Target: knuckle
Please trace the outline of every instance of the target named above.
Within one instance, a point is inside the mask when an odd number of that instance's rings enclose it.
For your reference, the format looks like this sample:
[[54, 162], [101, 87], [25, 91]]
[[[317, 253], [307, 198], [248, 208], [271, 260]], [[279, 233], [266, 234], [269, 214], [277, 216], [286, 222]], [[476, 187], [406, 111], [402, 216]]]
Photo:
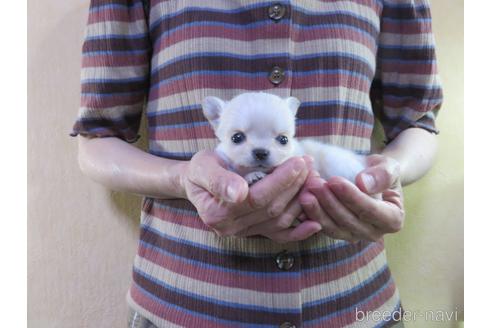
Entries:
[[283, 211], [284, 207], [283, 204], [275, 203], [269, 206], [267, 210], [267, 215], [271, 218], [275, 218], [281, 215]]
[[289, 228], [291, 224], [289, 216], [284, 216], [280, 218], [275, 222], [275, 228], [283, 230]]
[[250, 196], [249, 201], [250, 204], [253, 209], [258, 209], [263, 208], [267, 205], [267, 201], [266, 198], [258, 194], [255, 194]]

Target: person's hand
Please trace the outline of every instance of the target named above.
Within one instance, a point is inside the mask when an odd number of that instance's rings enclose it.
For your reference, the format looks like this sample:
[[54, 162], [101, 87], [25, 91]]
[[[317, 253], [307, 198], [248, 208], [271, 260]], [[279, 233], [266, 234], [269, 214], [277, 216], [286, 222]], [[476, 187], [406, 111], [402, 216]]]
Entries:
[[[290, 186], [286, 188], [276, 197], [267, 211], [263, 210], [252, 213], [252, 215], [269, 216], [270, 219], [250, 226], [237, 234], [237, 236], [244, 237], [257, 235], [261, 235], [269, 238], [279, 243], [284, 243], [290, 241], [295, 241], [304, 240], [322, 229], [321, 225], [316, 221], [304, 219], [299, 225], [293, 226], [294, 221], [302, 216], [303, 211], [300, 203], [298, 199], [298, 195], [304, 184], [309, 173], [312, 169], [312, 158], [307, 156], [303, 158], [308, 168], [300, 173], [295, 181]], [[283, 164], [274, 170], [281, 172]]]
[[[288, 216], [292, 210], [287, 209], [289, 204], [291, 189], [300, 188], [304, 181], [307, 170], [306, 164], [303, 158], [291, 158], [276, 169], [270, 174], [249, 188], [245, 180], [240, 176], [226, 169], [221, 159], [212, 151], [200, 151], [184, 167], [181, 182], [187, 197], [196, 208], [201, 219], [220, 236], [230, 236], [235, 235], [253, 225], [282, 216]], [[305, 239], [322, 228], [317, 222], [306, 222], [306, 224], [282, 231], [268, 234], [269, 238], [279, 242], [284, 242]]]
[[[403, 226], [405, 215], [403, 203], [403, 195], [400, 177], [399, 163], [394, 159], [381, 155], [371, 155], [366, 158], [368, 167], [357, 175], [355, 185], [347, 180], [339, 177], [334, 177], [326, 181], [315, 175], [311, 176], [307, 179], [305, 187], [300, 196], [300, 201], [306, 215], [312, 219], [318, 220], [323, 227], [323, 231], [332, 238], [348, 240], [354, 242], [358, 240], [378, 241], [384, 234], [398, 232]], [[381, 198], [370, 195], [381, 194]]]

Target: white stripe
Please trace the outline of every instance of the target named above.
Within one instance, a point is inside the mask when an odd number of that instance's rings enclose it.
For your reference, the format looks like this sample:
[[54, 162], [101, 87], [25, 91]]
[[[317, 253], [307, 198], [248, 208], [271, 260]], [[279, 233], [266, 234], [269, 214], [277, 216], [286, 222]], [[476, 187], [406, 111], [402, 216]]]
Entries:
[[93, 37], [111, 35], [131, 36], [134, 35], [147, 33], [147, 29], [145, 20], [138, 20], [133, 22], [111, 21], [105, 21], [93, 23], [86, 26], [85, 33], [85, 37]]
[[380, 44], [388, 45], [401, 46], [417, 46], [422, 47], [428, 45], [434, 45], [434, 38], [432, 33], [427, 33], [407, 34], [397, 34], [393, 33], [381, 32], [380, 35]]
[[119, 80], [138, 78], [147, 76], [147, 65], [143, 65], [141, 66], [136, 66], [114, 67], [109, 66], [97, 67], [86, 67], [81, 69], [81, 81], [93, 79], [104, 80], [104, 79]]
[[[283, 48], [279, 48], [272, 46], [272, 40], [259, 40], [249, 41], [233, 40], [222, 38], [207, 37], [205, 38], [196, 38], [182, 41], [165, 48], [152, 57], [152, 68], [155, 69], [168, 61], [177, 59], [178, 57], [207, 52], [214, 52], [225, 53], [238, 56], [243, 56], [246, 54], [260, 54], [266, 56], [282, 52]], [[291, 52], [298, 56], [308, 55], [334, 51], [362, 58], [369, 62], [371, 68], [375, 70], [375, 55], [370, 49], [360, 43], [345, 39], [324, 39], [322, 40], [313, 40], [302, 42], [289, 41], [289, 45]]]
[[140, 113], [143, 111], [143, 103], [139, 104], [128, 106], [120, 106], [104, 108], [98, 108], [80, 107], [79, 110], [78, 116], [84, 118], [94, 118], [117, 119], [121, 119], [124, 115]]

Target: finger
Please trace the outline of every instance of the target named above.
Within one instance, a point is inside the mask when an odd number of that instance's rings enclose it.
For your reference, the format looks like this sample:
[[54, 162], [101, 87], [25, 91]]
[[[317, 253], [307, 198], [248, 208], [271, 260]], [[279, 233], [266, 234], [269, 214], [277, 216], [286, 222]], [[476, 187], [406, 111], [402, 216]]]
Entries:
[[[285, 212], [287, 206], [291, 203], [294, 198], [299, 192], [304, 184], [308, 175], [309, 171], [303, 170], [298, 176], [294, 183], [283, 192], [278, 195], [267, 207], [267, 214], [272, 218], [276, 218], [282, 215], [283, 212]], [[300, 208], [300, 204], [296, 207]]]
[[356, 185], [363, 191], [368, 194], [374, 194], [383, 192], [393, 186], [399, 178], [400, 174], [400, 168], [397, 161], [389, 159], [379, 159], [378, 163], [367, 168], [358, 174], [355, 181]]
[[251, 186], [249, 194], [249, 205], [251, 209], [257, 209], [262, 208], [269, 204], [274, 199], [291, 185], [293, 184], [301, 172], [307, 169], [304, 159], [300, 157], [293, 157], [288, 160], [275, 169], [272, 173], [268, 175], [252, 186]]
[[355, 240], [353, 235], [348, 231], [341, 229], [336, 224], [326, 213], [321, 207], [318, 201], [314, 195], [310, 192], [306, 192], [300, 196], [299, 200], [301, 204], [304, 211], [308, 217], [319, 222], [323, 228], [323, 232], [329, 236], [335, 239], [340, 239], [344, 240], [351, 241]]
[[316, 233], [322, 230], [321, 225], [317, 222], [311, 220], [307, 220], [295, 227], [286, 229], [281, 231], [265, 234], [267, 237], [279, 243], [284, 243], [304, 240], [310, 237]]
[[[288, 205], [286, 209], [281, 215], [276, 218], [270, 219], [263, 222], [259, 224], [251, 225], [243, 230], [238, 236], [250, 236], [262, 234], [284, 230], [291, 227], [294, 221], [302, 212], [301, 206], [298, 202], [294, 200]], [[248, 220], [246, 217], [246, 223]]]
[[383, 234], [373, 226], [365, 222], [360, 220], [346, 207], [340, 202], [327, 185], [321, 189], [313, 189], [312, 192], [315, 195], [324, 211], [329, 215], [340, 228], [350, 231], [353, 234], [367, 240], [374, 241], [378, 240]]
[[395, 232], [400, 230], [403, 220], [403, 209], [397, 206], [392, 203], [380, 201], [373, 198], [361, 191], [354, 184], [342, 179], [334, 178], [329, 180], [326, 184], [335, 195], [337, 199], [361, 220], [377, 227], [385, 232]]
[[196, 154], [193, 158], [191, 162], [192, 167], [190, 167], [189, 177], [190, 181], [202, 187], [215, 197], [222, 200], [233, 203], [241, 202], [247, 197], [249, 189], [246, 181], [239, 175], [224, 168], [222, 162], [214, 152], [210, 151], [203, 151]]

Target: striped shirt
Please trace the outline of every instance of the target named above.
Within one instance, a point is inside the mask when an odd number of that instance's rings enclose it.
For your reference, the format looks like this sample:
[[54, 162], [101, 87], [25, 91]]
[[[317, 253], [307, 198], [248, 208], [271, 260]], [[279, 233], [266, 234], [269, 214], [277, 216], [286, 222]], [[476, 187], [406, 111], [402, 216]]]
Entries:
[[[266, 91], [282, 97], [295, 96], [303, 102], [297, 114], [297, 137], [309, 137], [339, 145], [364, 154], [370, 152], [370, 139], [376, 118], [381, 122], [388, 140], [395, 138], [404, 128], [417, 127], [436, 132], [434, 120], [443, 98], [437, 73], [429, 6], [425, 0], [315, 0], [311, 1], [201, 0], [92, 0], [83, 48], [82, 89], [81, 106], [72, 134], [96, 137], [118, 137], [129, 142], [136, 141], [143, 110], [148, 124], [149, 152], [157, 156], [186, 160], [199, 150], [215, 148], [217, 141], [201, 110], [200, 101], [211, 94], [226, 100], [246, 91]], [[383, 241], [349, 243], [318, 234], [304, 241], [280, 245], [266, 238], [219, 237], [200, 220], [194, 207], [189, 201], [181, 199], [163, 200], [146, 197], [143, 201], [138, 252], [134, 262], [133, 279], [127, 298], [131, 307], [160, 327], [294, 327], [391, 326], [395, 321], [388, 317], [381, 321], [358, 321], [361, 311], [385, 311], [396, 314], [400, 307], [399, 296], [387, 264]], [[278, 80], [272, 79], [272, 72], [276, 66], [283, 74]]]

